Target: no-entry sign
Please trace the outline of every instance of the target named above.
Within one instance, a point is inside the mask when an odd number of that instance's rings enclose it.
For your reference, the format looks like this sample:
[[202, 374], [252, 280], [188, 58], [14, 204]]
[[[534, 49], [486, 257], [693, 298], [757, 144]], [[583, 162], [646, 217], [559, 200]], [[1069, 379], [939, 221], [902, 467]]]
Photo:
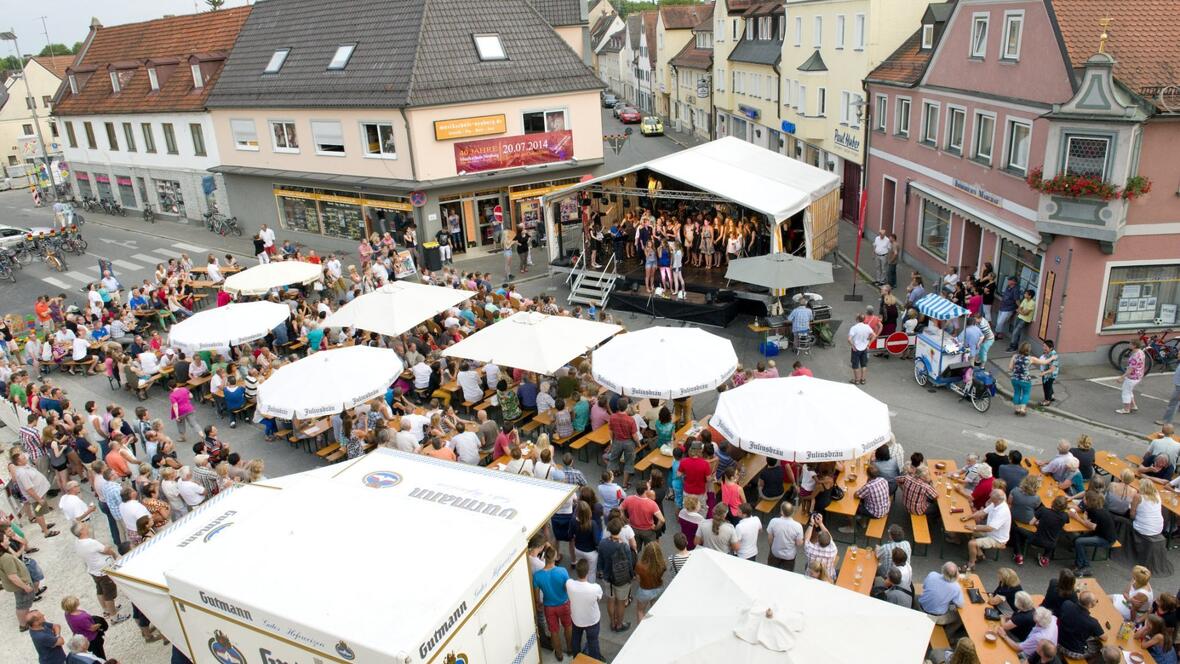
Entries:
[[903, 332], [898, 331], [891, 334], [885, 339], [885, 348], [891, 355], [901, 355], [910, 344], [908, 335]]

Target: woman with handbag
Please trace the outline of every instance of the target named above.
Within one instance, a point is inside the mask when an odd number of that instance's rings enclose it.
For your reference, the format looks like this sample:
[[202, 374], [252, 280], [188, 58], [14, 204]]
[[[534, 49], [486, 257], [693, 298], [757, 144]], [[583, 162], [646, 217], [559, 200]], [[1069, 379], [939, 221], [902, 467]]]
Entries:
[[109, 627], [108, 621], [101, 617], [93, 616], [80, 608], [80, 601], [78, 597], [70, 595], [62, 599], [61, 606], [65, 615], [65, 621], [70, 628], [73, 634], [85, 637], [90, 642], [90, 652], [102, 659], [106, 659], [104, 643], [106, 633]]

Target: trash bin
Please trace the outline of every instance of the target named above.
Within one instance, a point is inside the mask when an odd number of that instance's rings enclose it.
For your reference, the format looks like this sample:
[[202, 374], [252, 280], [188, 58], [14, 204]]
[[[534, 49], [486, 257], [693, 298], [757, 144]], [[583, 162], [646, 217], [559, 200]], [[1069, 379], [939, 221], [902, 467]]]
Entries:
[[424, 268], [431, 271], [437, 271], [442, 269], [443, 265], [439, 243], [431, 241], [422, 244], [423, 258]]

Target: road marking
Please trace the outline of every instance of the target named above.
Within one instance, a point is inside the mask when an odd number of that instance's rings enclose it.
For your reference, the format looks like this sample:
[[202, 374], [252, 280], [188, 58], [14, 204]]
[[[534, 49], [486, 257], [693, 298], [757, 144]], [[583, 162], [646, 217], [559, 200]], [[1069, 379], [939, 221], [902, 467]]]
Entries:
[[85, 268], [88, 271], [92, 272], [97, 273], [99, 269], [97, 265], [92, 265]]
[[[1086, 379], [1090, 382], [1115, 390], [1121, 391], [1122, 385], [1116, 381], [1122, 376]], [[1162, 402], [1167, 403], [1168, 399], [1161, 398], [1139, 392], [1136, 396], [1139, 398], [1146, 398]], [[1169, 373], [1161, 373], [1157, 374], [1151, 374], [1144, 377], [1157, 376], [1171, 377]]]
[[173, 250], [164, 248], [158, 248], [151, 251], [155, 251], [154, 252], [170, 258], [180, 258], [182, 254]]
[[75, 271], [69, 271], [64, 273], [64, 275], [69, 277], [84, 284], [88, 284], [94, 281], [94, 277]]
[[191, 252], [198, 253], [206, 253], [207, 249], [197, 246], [181, 242], [177, 242], [172, 244], [173, 247]]
[[138, 270], [142, 267], [138, 264], [123, 260], [119, 259], [113, 259], [111, 262], [115, 265], [129, 271], [134, 270]]
[[963, 429], [961, 433], [966, 436], [974, 437], [982, 441], [993, 442], [1002, 437], [1008, 444], [1009, 448], [1022, 448], [1039, 454], [1044, 452], [1045, 449], [1017, 441], [1001, 436], [990, 434], [986, 432]]
[[62, 289], [68, 289], [73, 287], [69, 284], [53, 277], [41, 277], [41, 280], [57, 288]]
[[143, 262], [150, 266], [152, 266], [164, 262], [158, 257], [140, 253], [131, 255], [130, 257]]

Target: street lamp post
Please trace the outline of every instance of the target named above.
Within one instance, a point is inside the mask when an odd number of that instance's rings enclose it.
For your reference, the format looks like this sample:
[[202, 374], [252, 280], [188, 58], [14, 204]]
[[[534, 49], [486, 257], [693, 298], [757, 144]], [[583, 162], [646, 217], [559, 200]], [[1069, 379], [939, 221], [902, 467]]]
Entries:
[[[25, 59], [20, 50], [15, 31], [0, 32], [0, 40], [12, 41], [16, 50], [27, 99], [33, 102], [26, 102], [30, 109], [34, 121], [33, 123], [40, 153], [40, 157], [44, 164], [50, 185], [46, 191], [52, 195], [54, 191], [51, 166], [42, 132], [36, 107], [36, 100], [32, 95], [28, 80], [27, 74], [24, 70], [25, 66]], [[34, 174], [33, 182], [40, 190], [39, 178]]]

